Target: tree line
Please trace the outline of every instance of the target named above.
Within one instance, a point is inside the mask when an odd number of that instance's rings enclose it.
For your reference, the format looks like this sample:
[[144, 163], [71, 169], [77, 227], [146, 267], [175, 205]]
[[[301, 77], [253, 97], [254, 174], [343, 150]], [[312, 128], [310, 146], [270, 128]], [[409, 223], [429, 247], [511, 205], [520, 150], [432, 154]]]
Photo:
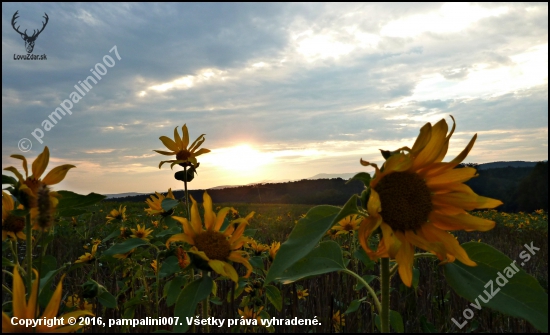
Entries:
[[[356, 180], [348, 181], [341, 178], [328, 179], [304, 180], [282, 183], [268, 183], [207, 190], [214, 203], [256, 203], [299, 204], [319, 205], [324, 204], [342, 206], [354, 194], [360, 194], [364, 188], [362, 182]], [[531, 212], [538, 209], [548, 210], [548, 161], [538, 163], [533, 167], [507, 167], [478, 170], [478, 176], [465, 183], [477, 194], [501, 200], [504, 204], [498, 207], [497, 210], [508, 212]], [[139, 195], [120, 198], [107, 199], [108, 201], [123, 202], [144, 202], [150, 195]], [[191, 190], [190, 194], [201, 203], [204, 190]], [[174, 195], [177, 199], [181, 199], [185, 196], [183, 191], [174, 191]], [[470, 163], [458, 167], [469, 166], [474, 167], [478, 164]]]

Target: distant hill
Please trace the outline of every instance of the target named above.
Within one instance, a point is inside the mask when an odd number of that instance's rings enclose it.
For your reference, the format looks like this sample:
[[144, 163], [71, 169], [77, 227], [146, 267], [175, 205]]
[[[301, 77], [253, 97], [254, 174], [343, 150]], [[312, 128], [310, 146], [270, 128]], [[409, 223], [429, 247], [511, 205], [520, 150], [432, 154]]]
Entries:
[[140, 195], [143, 195], [143, 193], [131, 192], [127, 193], [113, 194], [105, 194], [106, 198], [108, 199], [115, 198], [128, 197]]
[[[297, 181], [292, 181], [273, 183], [258, 183], [240, 186], [231, 186], [211, 188], [208, 192], [215, 203], [280, 203], [285, 204], [344, 205], [351, 195], [361, 193], [365, 186], [359, 181], [346, 182], [356, 173], [346, 173], [337, 175], [344, 177], [330, 178], [333, 174], [319, 174], [312, 177], [317, 179], [304, 179]], [[515, 161], [511, 162], [498, 162], [482, 164], [469, 163], [463, 165], [475, 167], [478, 171], [478, 176], [466, 182], [476, 194], [501, 200], [504, 204], [496, 208], [501, 211], [512, 212], [523, 211], [530, 212], [536, 209], [543, 209], [548, 210], [548, 162], [532, 162]], [[112, 198], [108, 201], [127, 202], [143, 202], [151, 195], [131, 193], [131, 196]], [[191, 190], [190, 194], [196, 199], [202, 199], [203, 190]], [[176, 198], [180, 199], [184, 197], [184, 191], [173, 191]]]
[[530, 167], [530, 168], [534, 167], [537, 163], [537, 162], [514, 161], [500, 161], [498, 162], [485, 163], [475, 166], [479, 170], [483, 170], [495, 168], [514, 167], [514, 168], [521, 167]]

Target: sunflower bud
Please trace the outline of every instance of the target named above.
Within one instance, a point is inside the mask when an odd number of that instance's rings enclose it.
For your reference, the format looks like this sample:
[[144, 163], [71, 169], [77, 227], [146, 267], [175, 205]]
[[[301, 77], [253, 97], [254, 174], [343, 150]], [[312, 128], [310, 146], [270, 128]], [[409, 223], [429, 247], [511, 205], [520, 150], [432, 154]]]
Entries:
[[42, 185], [38, 190], [37, 194], [38, 214], [38, 219], [37, 217], [39, 227], [43, 230], [49, 228], [52, 224], [53, 220], [52, 213], [52, 205], [50, 199], [50, 191], [46, 185]]

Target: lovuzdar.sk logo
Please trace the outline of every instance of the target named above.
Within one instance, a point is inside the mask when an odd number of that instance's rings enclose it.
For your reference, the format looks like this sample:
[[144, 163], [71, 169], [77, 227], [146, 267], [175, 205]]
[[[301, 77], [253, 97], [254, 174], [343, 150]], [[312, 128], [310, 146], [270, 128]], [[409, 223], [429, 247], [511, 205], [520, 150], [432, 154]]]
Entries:
[[27, 33], [27, 29], [23, 32], [19, 31], [20, 26], [16, 26], [16, 21], [19, 17], [18, 16], [18, 10], [13, 15], [11, 23], [13, 28], [21, 37], [25, 42], [25, 47], [28, 55], [18, 55], [14, 54], [14, 60], [46, 60], [46, 55], [33, 55], [32, 53], [35, 45], [35, 41], [42, 32], [46, 26], [49, 20], [47, 13], [42, 17], [45, 18], [45, 22], [42, 22], [43, 26], [40, 30], [34, 29], [32, 34], [30, 37]]

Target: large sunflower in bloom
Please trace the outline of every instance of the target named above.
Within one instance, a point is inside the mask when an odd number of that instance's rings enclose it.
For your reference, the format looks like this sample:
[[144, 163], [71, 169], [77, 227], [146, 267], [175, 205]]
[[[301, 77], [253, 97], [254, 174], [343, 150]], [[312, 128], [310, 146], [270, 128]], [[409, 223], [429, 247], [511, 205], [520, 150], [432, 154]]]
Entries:
[[[44, 173], [48, 165], [50, 156], [48, 147], [46, 145], [43, 151], [33, 162], [31, 170], [33, 175], [28, 176], [28, 166], [26, 158], [21, 155], [11, 155], [10, 157], [22, 160], [23, 168], [25, 172], [25, 177], [15, 168], [11, 166], [4, 169], [15, 174], [18, 180], [17, 188], [19, 192], [18, 198], [23, 205], [30, 210], [32, 220], [34, 225], [33, 229], [45, 228], [44, 225], [38, 227], [39, 205], [42, 209], [46, 209], [50, 213], [40, 213], [44, 216], [52, 216], [58, 203], [58, 194], [55, 192], [50, 192], [48, 186], [56, 184], [62, 181], [65, 177], [69, 169], [74, 168], [74, 165], [67, 164], [59, 166], [53, 169], [42, 179], [40, 179]], [[49, 200], [49, 204], [39, 204], [39, 200], [40, 195], [45, 195]]]
[[171, 167], [176, 164], [180, 164], [182, 166], [192, 166], [196, 168], [198, 165], [196, 157], [205, 153], [211, 152], [209, 151], [211, 150], [203, 148], [197, 151], [197, 150], [202, 144], [205, 141], [204, 134], [200, 135], [188, 148], [189, 140], [189, 136], [186, 124], [182, 126], [182, 136], [180, 137], [177, 127], [174, 130], [174, 141], [168, 137], [162, 136], [159, 138], [170, 151], [153, 150], [156, 152], [167, 156], [176, 155], [176, 159], [174, 160], [161, 161], [159, 164], [159, 170], [163, 164], [168, 162], [172, 163]]
[[[192, 202], [191, 215], [191, 222], [184, 218], [174, 216], [173, 218], [182, 223], [184, 232], [173, 236], [166, 242], [168, 248], [171, 242], [182, 241], [192, 246], [187, 252], [195, 256], [194, 264], [198, 267], [208, 271], [211, 270], [221, 275], [228, 277], [236, 283], [238, 282], [238, 275], [234, 267], [228, 262], [231, 261], [243, 264], [248, 270], [245, 277], [248, 277], [252, 271], [252, 267], [248, 260], [248, 255], [245, 251], [239, 250], [250, 240], [243, 233], [254, 212], [252, 212], [246, 217], [233, 220], [223, 233], [219, 231], [227, 214], [232, 208], [227, 207], [222, 209], [216, 215], [212, 209], [212, 201], [210, 196], [205, 191], [203, 198], [205, 229], [203, 229], [202, 222], [199, 213], [197, 202], [191, 197]], [[207, 266], [201, 266], [202, 262], [207, 264]]]
[[[370, 196], [367, 207], [369, 216], [362, 221], [359, 232], [359, 239], [363, 248], [371, 258], [390, 257], [397, 261], [399, 274], [404, 284], [410, 287], [412, 282], [412, 267], [415, 246], [433, 253], [444, 263], [452, 262], [456, 259], [469, 266], [477, 265], [468, 256], [449, 230], [486, 231], [494, 227], [496, 222], [469, 215], [467, 211], [479, 208], [492, 208], [502, 205], [501, 201], [477, 195], [472, 189], [463, 183], [476, 176], [476, 169], [470, 167], [456, 168], [468, 154], [477, 138], [477, 133], [462, 152], [450, 162], [442, 162], [447, 152], [450, 138], [455, 128], [453, 117], [453, 127], [449, 134], [447, 122], [443, 119], [433, 126], [429, 123], [423, 126], [412, 148], [404, 147], [392, 153], [380, 169], [374, 164], [361, 160], [362, 165], [375, 167], [375, 174], [370, 183]], [[376, 251], [371, 250], [368, 241], [370, 236], [377, 228], [381, 228], [382, 236]]]
[[[62, 282], [65, 275], [60, 280], [52, 296], [41, 317], [38, 317], [39, 311], [37, 304], [38, 290], [40, 281], [37, 271], [33, 269], [36, 278], [33, 283], [27, 304], [25, 288], [23, 281], [16, 266], [13, 273], [13, 299], [12, 303], [13, 313], [11, 319], [6, 313], [2, 312], [2, 333], [25, 333], [29, 332], [44, 333], [63, 333], [74, 332], [84, 326], [78, 324], [72, 325], [65, 324], [63, 325], [56, 325], [49, 327], [44, 323], [45, 319], [52, 319], [57, 316], [62, 296]], [[82, 316], [94, 316], [94, 314], [87, 310], [78, 310], [60, 316], [65, 322], [71, 317], [78, 318]], [[18, 322], [26, 319], [41, 319], [43, 323], [34, 329], [28, 328], [24, 325], [19, 325]], [[12, 325], [12, 318], [18, 318], [13, 321], [16, 325]]]

